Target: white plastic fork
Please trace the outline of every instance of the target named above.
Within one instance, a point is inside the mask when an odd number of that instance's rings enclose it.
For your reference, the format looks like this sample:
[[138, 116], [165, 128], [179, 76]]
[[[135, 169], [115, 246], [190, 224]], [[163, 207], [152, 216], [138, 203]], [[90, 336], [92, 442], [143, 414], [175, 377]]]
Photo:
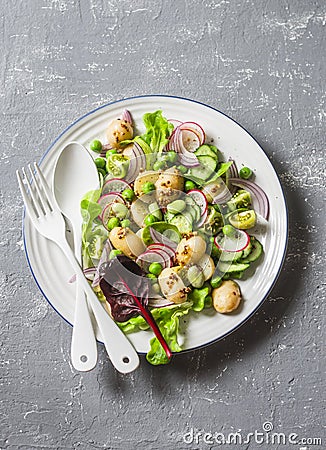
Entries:
[[84, 275], [81, 268], [72, 251], [65, 237], [65, 222], [52, 193], [38, 165], [34, 163], [36, 175], [29, 164], [28, 167], [35, 191], [33, 188], [27, 176], [24, 168], [22, 168], [23, 180], [18, 169], [16, 172], [20, 189], [24, 202], [26, 210], [34, 226], [38, 232], [46, 238], [54, 242], [59, 246], [66, 256], [74, 270], [82, 287], [89, 301], [102, 336], [105, 347], [109, 357], [112, 363], [117, 370], [122, 373], [128, 373], [133, 371], [139, 366], [139, 356], [132, 345], [127, 338], [103, 308]]

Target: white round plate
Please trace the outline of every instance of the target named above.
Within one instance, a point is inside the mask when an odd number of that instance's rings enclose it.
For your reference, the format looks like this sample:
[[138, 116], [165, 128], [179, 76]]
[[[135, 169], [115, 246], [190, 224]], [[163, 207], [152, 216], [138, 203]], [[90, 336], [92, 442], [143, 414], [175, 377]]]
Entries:
[[[270, 202], [270, 217], [264, 233], [260, 235], [253, 232], [263, 243], [265, 254], [252, 277], [243, 281], [239, 280], [244, 300], [240, 309], [230, 315], [216, 314], [212, 308], [199, 313], [191, 312], [183, 325], [180, 340], [185, 350], [194, 349], [211, 343], [224, 337], [232, 332], [248, 319], [262, 303], [272, 288], [280, 272], [286, 251], [287, 239], [287, 210], [280, 182], [272, 165], [264, 151], [249, 133], [229, 117], [209, 106], [185, 98], [153, 95], [130, 98], [105, 105], [83, 116], [67, 128], [52, 144], [42, 158], [40, 165], [47, 179], [51, 182], [55, 162], [60, 151], [69, 141], [77, 141], [89, 148], [89, 144], [94, 138], [105, 140], [105, 130], [108, 123], [120, 115], [125, 108], [131, 111], [138, 132], [142, 132], [142, 117], [144, 113], [162, 109], [165, 117], [185, 121], [194, 121], [202, 125], [209, 139], [213, 139], [215, 144], [223, 154], [226, 161], [230, 157], [236, 161], [238, 167], [247, 166], [254, 170], [255, 180], [266, 192]], [[58, 247], [37, 233], [26, 215], [23, 220], [24, 244], [28, 262], [37, 284], [46, 298], [55, 310], [69, 323], [73, 323], [75, 293], [75, 286], [67, 281], [74, 273]], [[149, 348], [149, 341], [152, 335], [150, 331], [142, 331], [128, 335], [138, 352], [147, 352]], [[101, 337], [97, 332], [97, 336], [100, 341]]]

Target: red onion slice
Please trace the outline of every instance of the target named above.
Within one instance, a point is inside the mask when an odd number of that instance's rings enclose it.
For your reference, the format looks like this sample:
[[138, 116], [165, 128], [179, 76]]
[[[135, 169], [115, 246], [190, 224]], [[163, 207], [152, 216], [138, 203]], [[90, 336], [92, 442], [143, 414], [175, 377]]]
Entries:
[[181, 129], [187, 129], [192, 131], [198, 136], [200, 144], [201, 146], [205, 141], [205, 133], [203, 129], [198, 123], [192, 122], [184, 122], [178, 127]]
[[150, 244], [148, 247], [148, 249], [159, 250], [161, 250], [168, 254], [171, 259], [173, 259], [176, 255], [176, 253], [173, 247], [170, 246], [162, 243], [153, 243], [155, 244]]
[[174, 129], [178, 127], [178, 126], [182, 124], [182, 122], [176, 119], [168, 119], [168, 122], [172, 124], [174, 127]]
[[257, 213], [261, 215], [265, 220], [268, 220], [269, 214], [269, 201], [267, 196], [264, 190], [254, 182], [248, 180], [244, 180], [240, 178], [230, 178], [229, 181], [232, 185], [239, 187], [248, 191], [251, 195], [253, 207]]
[[132, 120], [131, 113], [126, 109], [122, 112], [121, 117], [121, 119], [131, 124], [131, 126], [133, 122]]
[[161, 264], [163, 268], [171, 267], [171, 260], [168, 254], [166, 253], [162, 250], [146, 250], [145, 252], [140, 255], [139, 256], [136, 261], [136, 262], [143, 270], [147, 271], [150, 265], [154, 262], [160, 263]]
[[152, 227], [151, 226], [149, 230], [150, 232], [151, 238], [153, 239], [154, 243], [160, 243], [164, 245], [166, 245], [172, 248], [172, 249], [176, 249], [178, 244], [175, 242], [167, 238], [167, 237], [160, 233]]
[[149, 298], [149, 306], [153, 308], [160, 308], [170, 306], [172, 306], [176, 304], [162, 297], [156, 297], [154, 298]]
[[[89, 281], [93, 281], [94, 277], [95, 275], [96, 277], [96, 268], [94, 267], [89, 268], [83, 269], [83, 272], [85, 276]], [[74, 274], [68, 281], [68, 283], [74, 283], [76, 280], [76, 274]]]

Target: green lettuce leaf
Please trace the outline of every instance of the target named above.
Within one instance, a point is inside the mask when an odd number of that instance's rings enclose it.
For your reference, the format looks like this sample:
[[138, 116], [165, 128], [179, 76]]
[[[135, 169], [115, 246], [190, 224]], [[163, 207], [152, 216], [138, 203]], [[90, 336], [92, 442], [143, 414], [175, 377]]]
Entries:
[[[174, 352], [180, 352], [182, 349], [178, 342], [179, 318], [189, 313], [192, 306], [192, 302], [186, 302], [182, 304], [169, 307], [152, 309], [152, 314], [162, 334], [170, 348]], [[153, 337], [150, 341], [150, 349], [146, 356], [147, 361], [154, 365], [167, 364], [169, 361], [161, 345], [156, 337]], [[140, 330], [146, 330], [150, 328], [141, 315], [136, 317], [128, 320], [129, 321], [117, 323], [120, 328], [126, 333], [134, 332]]]
[[[203, 310], [206, 306], [208, 306], [206, 303], [210, 304], [209, 291], [209, 287], [208, 286], [198, 289], [194, 288], [188, 295], [189, 300], [193, 302], [193, 304], [192, 309], [197, 312], [199, 312]], [[208, 298], [207, 303], [206, 301], [207, 297]]]
[[157, 153], [161, 153], [168, 142], [169, 137], [172, 132], [174, 128], [172, 124], [168, 122], [166, 118], [162, 114], [162, 110], [158, 110], [152, 113], [148, 113], [144, 114], [143, 119], [146, 128], [146, 132], [141, 136], [142, 140], [151, 148], [152, 152]]

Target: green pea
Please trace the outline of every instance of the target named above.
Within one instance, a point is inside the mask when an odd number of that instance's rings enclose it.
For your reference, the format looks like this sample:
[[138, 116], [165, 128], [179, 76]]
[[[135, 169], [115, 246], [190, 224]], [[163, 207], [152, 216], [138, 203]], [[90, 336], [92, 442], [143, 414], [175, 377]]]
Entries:
[[231, 225], [224, 225], [222, 229], [224, 235], [227, 236], [231, 237], [234, 236], [235, 232], [235, 228]]
[[121, 227], [125, 228], [130, 226], [131, 223], [129, 219], [125, 219], [121, 221]]
[[253, 172], [252, 171], [249, 167], [244, 167], [240, 170], [239, 174], [242, 179], [249, 179], [252, 175]]
[[158, 171], [164, 168], [165, 167], [165, 163], [162, 161], [156, 161], [153, 165], [153, 169], [154, 171]]
[[162, 265], [160, 263], [154, 262], [150, 264], [149, 268], [149, 272], [154, 275], [157, 276], [162, 272]]
[[184, 167], [186, 166], [180, 165], [176, 168], [183, 174], [185, 174], [188, 170], [188, 168]]
[[157, 277], [153, 274], [149, 273], [145, 276], [151, 280], [152, 285], [156, 283], [157, 283]]
[[97, 140], [93, 140], [90, 144], [90, 149], [95, 152], [98, 153], [100, 153], [102, 149], [102, 145], [101, 141]]
[[168, 161], [173, 163], [177, 161], [178, 156], [176, 152], [172, 151], [168, 151], [170, 152], [167, 152]]
[[164, 152], [162, 152], [157, 155], [157, 159], [162, 162], [167, 162], [169, 160], [168, 153]]
[[116, 257], [117, 256], [122, 254], [122, 251], [115, 249], [111, 250], [111, 251], [109, 255], [109, 259], [112, 259]]
[[130, 188], [128, 188], [124, 190], [121, 194], [122, 196], [125, 200], [130, 202], [134, 199], [135, 195], [134, 191]]
[[100, 158], [96, 158], [95, 161], [94, 161], [97, 167], [97, 168], [104, 169], [105, 169], [106, 163], [105, 159], [98, 157]]
[[190, 180], [186, 180], [185, 185], [185, 190], [188, 191], [196, 188], [196, 184], [192, 181]]
[[214, 289], [218, 287], [222, 284], [222, 279], [219, 277], [218, 277], [214, 279], [211, 279], [210, 283], [213, 289], [214, 287]]
[[129, 212], [129, 210], [127, 206], [123, 204], [119, 203], [113, 203], [111, 207], [112, 211], [116, 217], [120, 219], [124, 219], [128, 216]]
[[117, 149], [109, 149], [106, 153], [106, 157], [108, 160], [110, 156], [114, 154], [117, 154]]
[[176, 214], [180, 213], [186, 208], [186, 204], [185, 201], [181, 200], [176, 200], [171, 203], [167, 205], [167, 209], [169, 213]]
[[142, 190], [144, 194], [148, 194], [155, 190], [155, 186], [154, 184], [150, 182], [146, 182], [142, 187]]
[[157, 218], [152, 214], [149, 214], [145, 217], [144, 222], [146, 226], [147, 224], [147, 226], [152, 224], [156, 222], [157, 222]]
[[120, 226], [120, 222], [118, 218], [116, 217], [112, 217], [108, 220], [107, 224], [107, 228], [110, 232], [113, 228]]
[[105, 170], [101, 168], [96, 169], [98, 170], [98, 174], [99, 172], [104, 178], [107, 174], [106, 170]]

